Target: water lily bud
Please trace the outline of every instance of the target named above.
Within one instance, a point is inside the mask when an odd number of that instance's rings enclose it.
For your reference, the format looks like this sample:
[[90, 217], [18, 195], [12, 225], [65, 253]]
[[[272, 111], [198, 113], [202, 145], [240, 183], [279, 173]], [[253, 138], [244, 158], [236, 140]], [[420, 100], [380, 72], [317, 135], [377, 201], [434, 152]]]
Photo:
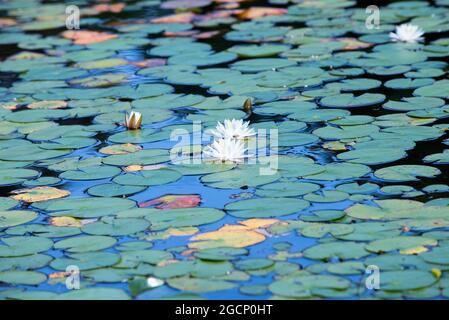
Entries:
[[125, 126], [129, 129], [133, 130], [138, 129], [141, 127], [142, 117], [141, 113], [133, 111], [129, 114], [127, 113], [125, 116]]
[[434, 268], [432, 269], [431, 270], [432, 274], [436, 277], [435, 278], [439, 279], [440, 278], [442, 273], [440, 269]]
[[247, 98], [249, 99], [246, 99], [243, 105], [243, 108], [246, 113], [250, 114], [252, 111], [252, 102], [251, 98]]

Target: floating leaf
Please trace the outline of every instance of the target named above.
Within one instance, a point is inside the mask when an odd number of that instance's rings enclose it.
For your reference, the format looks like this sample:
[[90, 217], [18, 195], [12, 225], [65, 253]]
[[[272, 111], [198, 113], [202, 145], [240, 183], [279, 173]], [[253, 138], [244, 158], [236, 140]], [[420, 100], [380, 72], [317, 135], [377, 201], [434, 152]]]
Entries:
[[85, 220], [78, 219], [71, 217], [67, 217], [61, 216], [63, 217], [53, 217], [49, 219], [49, 221], [53, 226], [62, 227], [81, 227], [86, 224], [91, 223], [96, 221], [96, 219], [83, 219]]
[[82, 231], [85, 233], [95, 235], [102, 235], [121, 236], [133, 234], [142, 231], [146, 230], [150, 224], [149, 222], [143, 219], [131, 218], [122, 218], [120, 219], [103, 219], [99, 221], [88, 224], [82, 227]]
[[2, 238], [3, 244], [0, 244], [0, 257], [12, 257], [23, 256], [36, 253], [45, 251], [49, 249], [53, 246], [53, 242], [48, 239], [40, 237], [25, 236], [23, 237], [16, 237]]
[[242, 218], [268, 218], [288, 215], [294, 213], [298, 213], [309, 206], [309, 202], [300, 199], [284, 198], [263, 198], [259, 199], [251, 199], [234, 202], [224, 206], [228, 213], [234, 216]]
[[374, 175], [378, 178], [383, 180], [392, 181], [417, 181], [419, 177], [425, 177], [429, 178], [434, 177], [442, 173], [439, 169], [433, 167], [420, 165], [399, 165], [397, 166], [392, 166], [380, 169], [375, 171]]
[[158, 209], [138, 209], [142, 212], [140, 215], [138, 210], [135, 215], [145, 217], [151, 224], [151, 230], [156, 231], [168, 228], [196, 226], [213, 222], [220, 220], [225, 215], [223, 211], [211, 208], [183, 208], [179, 209], [168, 209], [164, 210]]
[[424, 237], [418, 237], [409, 236], [405, 237], [397, 237], [378, 240], [372, 242], [367, 245], [366, 249], [372, 252], [386, 252], [396, 250], [405, 250], [414, 249], [418, 247], [427, 246], [434, 246], [438, 243], [436, 240]]
[[70, 192], [66, 190], [63, 190], [51, 187], [34, 187], [36, 188], [16, 190], [12, 192], [15, 195], [11, 196], [13, 199], [30, 203], [60, 198], [66, 197], [66, 196], [70, 195]]
[[10, 227], [20, 225], [31, 221], [37, 218], [38, 214], [36, 212], [30, 211], [21, 211], [13, 210], [11, 211], [0, 211], [0, 228]]
[[285, 297], [298, 299], [312, 297], [314, 289], [325, 288], [341, 290], [348, 289], [351, 283], [347, 280], [339, 277], [328, 275], [305, 275], [278, 280], [269, 285], [269, 290], [275, 294]]
[[263, 227], [267, 227], [277, 222], [277, 220], [271, 219], [251, 219], [242, 222], [242, 225], [225, 225], [218, 230], [197, 235], [192, 238], [193, 242], [189, 244], [189, 248], [203, 249], [227, 247], [240, 248], [250, 246], [265, 240], [265, 235], [255, 230]]
[[35, 203], [32, 206], [36, 208], [47, 211], [52, 216], [67, 216], [85, 218], [99, 217], [112, 214], [129, 208], [135, 207], [135, 202], [127, 199], [109, 198], [105, 197], [103, 198], [79, 198], [57, 199]]
[[45, 274], [39, 272], [31, 271], [4, 271], [0, 273], [0, 282], [2, 282], [14, 285], [36, 285], [45, 282], [46, 278]]
[[139, 203], [139, 207], [146, 207], [155, 205], [156, 209], [168, 209], [189, 208], [196, 207], [201, 201], [200, 195], [165, 195], [165, 196], [145, 202]]
[[68, 252], [83, 252], [96, 251], [111, 247], [117, 242], [113, 237], [101, 236], [78, 236], [80, 237], [75, 237], [62, 240], [55, 243], [54, 246], [55, 249], [60, 249], [64, 250]]
[[147, 188], [144, 186], [125, 186], [114, 183], [109, 183], [105, 184], [97, 185], [88, 189], [87, 193], [93, 196], [110, 197], [114, 197], [127, 195], [131, 195], [142, 191]]
[[329, 96], [324, 98], [320, 100], [320, 104], [325, 107], [342, 108], [361, 107], [373, 105], [381, 103], [385, 100], [385, 96], [381, 94], [374, 94], [366, 93], [359, 96], [355, 96], [352, 94], [342, 94], [333, 96]]
[[53, 299], [60, 300], [127, 300], [131, 298], [123, 290], [114, 288], [103, 288], [99, 287], [97, 288], [84, 288], [77, 290], [70, 291], [59, 295]]
[[303, 253], [306, 258], [319, 260], [328, 259], [335, 257], [337, 257], [343, 260], [354, 259], [358, 259], [362, 257], [366, 256], [370, 253], [365, 250], [365, 244], [361, 243], [353, 242], [349, 242], [335, 241], [333, 242], [325, 243], [316, 245], [307, 249]]
[[266, 16], [274, 16], [286, 14], [287, 10], [281, 8], [261, 7], [251, 7], [238, 14], [239, 19], [254, 19]]
[[178, 278], [172, 278], [167, 280], [168, 285], [174, 288], [185, 291], [192, 292], [206, 292], [228, 290], [234, 288], [236, 285], [230, 282], [219, 280], [214, 280], [204, 279], [185, 277], [180, 277]]
[[70, 30], [63, 32], [63, 34], [62, 34], [65, 38], [73, 40], [74, 44], [83, 45], [101, 42], [116, 38], [117, 38], [117, 35], [101, 32], [89, 31], [85, 30], [75, 31]]
[[382, 290], [391, 291], [395, 291], [410, 290], [422, 288], [427, 287], [431, 285], [437, 281], [433, 274], [429, 272], [417, 270], [403, 270], [399, 271], [388, 271], [381, 274], [383, 275], [382, 282]]

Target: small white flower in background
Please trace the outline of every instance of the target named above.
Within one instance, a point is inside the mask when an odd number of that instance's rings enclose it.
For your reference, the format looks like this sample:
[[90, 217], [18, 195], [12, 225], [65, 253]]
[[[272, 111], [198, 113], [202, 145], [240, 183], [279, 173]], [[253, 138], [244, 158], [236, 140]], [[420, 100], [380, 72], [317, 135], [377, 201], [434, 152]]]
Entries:
[[125, 126], [129, 129], [133, 129], [131, 130], [138, 129], [141, 127], [142, 117], [141, 113], [133, 111], [129, 114], [127, 113], [125, 116]]
[[396, 26], [396, 28], [395, 32], [390, 32], [389, 36], [392, 40], [393, 41], [397, 41], [410, 43], [414, 43], [425, 40], [424, 39], [423, 34], [424, 36], [424, 31], [418, 26], [410, 24], [401, 24], [403, 25]]
[[147, 283], [148, 287], [153, 288], [158, 287], [164, 284], [164, 281], [160, 279], [154, 277], [151, 277], [147, 278]]
[[212, 144], [206, 147], [203, 152], [207, 156], [217, 160], [224, 162], [241, 162], [249, 156], [246, 153], [247, 149], [245, 149], [243, 142], [238, 140], [232, 139], [226, 138], [228, 139], [219, 139], [215, 140]]
[[231, 119], [233, 120], [226, 119], [223, 124], [219, 121], [215, 129], [210, 130], [210, 133], [215, 137], [221, 139], [244, 139], [251, 136], [253, 136], [257, 133], [251, 128], [249, 128], [249, 122], [244, 122], [243, 120], [239, 120]]

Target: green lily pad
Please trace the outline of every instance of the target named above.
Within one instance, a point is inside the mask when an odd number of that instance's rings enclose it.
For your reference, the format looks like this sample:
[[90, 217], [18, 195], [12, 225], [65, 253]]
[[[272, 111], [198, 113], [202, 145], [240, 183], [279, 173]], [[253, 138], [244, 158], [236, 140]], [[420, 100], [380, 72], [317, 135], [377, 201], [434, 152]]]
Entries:
[[431, 97], [442, 98], [444, 99], [448, 97], [447, 90], [449, 87], [449, 81], [445, 79], [446, 80], [440, 80], [430, 85], [424, 86], [417, 89], [412, 93], [417, 96]]
[[93, 196], [108, 197], [115, 197], [119, 196], [130, 195], [141, 192], [147, 188], [143, 186], [125, 186], [113, 183], [108, 183], [106, 184], [97, 185], [88, 189], [87, 193]]
[[50, 263], [50, 266], [54, 269], [58, 270], [65, 271], [68, 266], [75, 265], [82, 271], [87, 270], [96, 269], [102, 267], [106, 267], [114, 265], [119, 262], [120, 256], [114, 253], [106, 252], [84, 252], [82, 253], [75, 253], [59, 258], [57, 258]]
[[304, 257], [311, 259], [318, 260], [330, 259], [334, 257], [337, 257], [342, 260], [357, 259], [367, 256], [369, 252], [365, 250], [365, 244], [361, 243], [354, 242], [350, 242], [334, 241], [334, 242], [319, 244], [314, 246], [307, 249], [303, 252]]
[[22, 211], [14, 210], [12, 211], [0, 211], [0, 228], [10, 227], [19, 225], [24, 224], [33, 220], [37, 218], [38, 214], [32, 211]]
[[229, 260], [233, 260], [237, 258], [242, 255], [245, 255], [249, 252], [243, 248], [221, 247], [223, 248], [210, 248], [195, 252], [193, 255], [198, 258], [205, 260], [218, 261]]
[[377, 178], [388, 181], [417, 181], [419, 177], [432, 178], [442, 173], [439, 169], [433, 167], [420, 165], [398, 165], [396, 166], [392, 166], [380, 169], [375, 171], [374, 174]]
[[270, 267], [274, 265], [273, 261], [268, 259], [254, 258], [252, 259], [248, 259], [240, 260], [235, 263], [236, 268], [240, 270], [246, 271], [262, 269]]
[[82, 252], [98, 251], [113, 246], [116, 242], [115, 238], [104, 236], [81, 236], [79, 237], [75, 237], [62, 240], [55, 243], [54, 246], [55, 249], [61, 249], [66, 251], [75, 253]]
[[10, 169], [0, 169], [0, 186], [3, 186], [19, 184], [27, 180], [28, 179], [36, 177], [39, 175], [39, 172], [31, 169], [21, 169], [14, 168]]
[[168, 228], [197, 226], [217, 221], [223, 218], [225, 214], [223, 211], [211, 208], [185, 208], [183, 209], [170, 209], [166, 210], [152, 209], [145, 209], [144, 217], [151, 223], [150, 229], [154, 231], [161, 230]]
[[45, 281], [47, 277], [43, 273], [32, 271], [4, 271], [0, 273], [0, 282], [6, 283], [14, 285], [36, 285], [41, 283]]
[[109, 165], [121, 166], [134, 165], [148, 165], [155, 164], [168, 161], [169, 157], [167, 150], [157, 149], [152, 149], [148, 150], [141, 150], [136, 152], [124, 154], [112, 155], [102, 159], [102, 162]]
[[121, 171], [120, 169], [112, 166], [93, 166], [91, 167], [81, 168], [78, 170], [71, 170], [64, 172], [59, 175], [60, 178], [70, 180], [96, 180], [110, 178], [118, 175]]
[[31, 255], [22, 256], [16, 257], [2, 258], [0, 264], [0, 271], [10, 270], [12, 269], [21, 270], [25, 270], [36, 269], [41, 268], [47, 265], [53, 258], [53, 257], [47, 255], [41, 254], [33, 254]]
[[105, 197], [101, 198], [78, 198], [58, 199], [33, 203], [33, 207], [38, 209], [47, 211], [50, 216], [69, 216], [83, 218], [99, 217], [116, 213], [123, 210], [135, 207], [135, 202], [127, 199], [112, 198]]
[[264, 44], [260, 45], [236, 45], [226, 50], [236, 54], [240, 57], [251, 58], [256, 58], [274, 56], [287, 50], [291, 47], [287, 45], [277, 44]]
[[427, 246], [435, 246], [438, 242], [434, 239], [422, 237], [405, 236], [403, 237], [397, 237], [378, 240], [372, 242], [367, 245], [366, 248], [369, 251], [378, 253], [381, 252], [385, 252], [397, 250], [402, 250], [413, 249], [418, 247]]
[[131, 298], [123, 290], [115, 288], [104, 288], [99, 287], [95, 288], [84, 288], [77, 290], [70, 291], [59, 295], [54, 298], [56, 300], [128, 300]]
[[329, 96], [324, 98], [320, 100], [320, 104], [325, 107], [336, 108], [342, 108], [363, 107], [373, 105], [381, 103], [385, 100], [385, 96], [381, 94], [376, 94], [366, 93], [359, 96], [355, 96], [352, 94], [341, 94], [333, 96]]
[[428, 287], [437, 281], [433, 274], [429, 272], [417, 270], [403, 270], [399, 271], [391, 271], [383, 272], [382, 275], [381, 281], [382, 290], [389, 291], [395, 291], [410, 290]]
[[230, 68], [243, 72], [257, 72], [288, 67], [296, 65], [296, 62], [289, 60], [285, 59], [273, 58], [261, 58], [259, 59], [249, 59], [237, 62], [232, 64]]
[[390, 200], [377, 200], [373, 201], [379, 206], [374, 206], [362, 204], [357, 204], [345, 210], [349, 216], [360, 219], [379, 220], [391, 220], [412, 218], [415, 219], [437, 219], [446, 217], [449, 210], [446, 206], [438, 206], [437, 204], [430, 203], [427, 205], [421, 202], [410, 200], [388, 199]]
[[167, 280], [168, 285], [176, 289], [189, 292], [212, 292], [227, 290], [234, 288], [236, 286], [231, 282], [220, 280], [201, 279], [197, 278], [183, 277], [173, 278]]
[[40, 237], [29, 236], [25, 236], [21, 237], [20, 236], [16, 237], [11, 237], [2, 239], [3, 244], [0, 244], [0, 257], [15, 257], [28, 255], [36, 253], [43, 252], [49, 249], [53, 246], [53, 242], [49, 239]]
[[143, 219], [132, 218], [110, 219], [108, 217], [96, 222], [85, 225], [80, 229], [85, 233], [95, 235], [100, 235], [121, 236], [130, 235], [145, 230], [149, 227], [150, 223]]
[[292, 278], [283, 279], [276, 281], [269, 285], [269, 290], [275, 294], [284, 297], [300, 299], [303, 298], [309, 298], [314, 296], [313, 291], [314, 289], [323, 288], [342, 290], [348, 289], [351, 283], [347, 280], [340, 277], [328, 275], [305, 275]]
[[134, 186], [152, 186], [161, 185], [174, 182], [180, 179], [182, 176], [178, 171], [171, 169], [165, 168], [160, 169], [139, 172], [138, 174], [130, 173], [118, 176], [112, 180], [114, 182], [121, 185]]
[[242, 218], [266, 218], [282, 216], [296, 213], [301, 211], [309, 206], [308, 202], [300, 199], [284, 198], [262, 198], [260, 199], [251, 199], [234, 202], [226, 205], [225, 210], [231, 215]]
[[320, 238], [324, 237], [326, 234], [330, 234], [336, 237], [339, 236], [349, 234], [354, 231], [354, 227], [350, 225], [333, 223], [333, 224], [316, 223], [312, 223], [300, 228], [301, 234], [307, 237]]
[[324, 171], [320, 173], [316, 174], [307, 175], [303, 176], [308, 179], [315, 180], [334, 181], [361, 177], [365, 175], [371, 171], [369, 167], [361, 164], [339, 163], [332, 163], [324, 166]]
[[307, 222], [319, 222], [332, 221], [337, 220], [345, 216], [345, 212], [344, 211], [334, 210], [318, 210], [313, 212], [313, 215], [304, 215], [300, 216], [300, 219]]
[[317, 193], [310, 193], [302, 197], [306, 200], [311, 202], [324, 203], [336, 202], [346, 200], [349, 196], [350, 195], [345, 192], [336, 190], [322, 190], [321, 192]]
[[256, 195], [263, 197], [292, 197], [304, 195], [321, 189], [319, 185], [312, 183], [298, 182], [300, 183], [294, 182], [275, 182], [268, 184], [262, 186], [256, 190]]
[[252, 166], [238, 167], [235, 169], [227, 171], [209, 174], [201, 177], [201, 181], [206, 184], [212, 187], [219, 188], [235, 188], [233, 189], [244, 187], [254, 187], [276, 181], [281, 177], [278, 173], [273, 174], [269, 174], [263, 175], [259, 174], [265, 168], [269, 170], [268, 162], [266, 166]]
[[382, 164], [395, 161], [406, 157], [407, 153], [404, 151], [399, 149], [385, 148], [365, 148], [367, 149], [354, 150], [338, 154], [336, 158], [350, 162], [358, 163], [368, 165], [375, 165]]
[[344, 126], [340, 128], [339, 127], [329, 126], [324, 127], [314, 130], [313, 133], [323, 139], [332, 140], [347, 139], [351, 139], [364, 137], [375, 133], [379, 131], [379, 127], [369, 124], [368, 125], [364, 125]]

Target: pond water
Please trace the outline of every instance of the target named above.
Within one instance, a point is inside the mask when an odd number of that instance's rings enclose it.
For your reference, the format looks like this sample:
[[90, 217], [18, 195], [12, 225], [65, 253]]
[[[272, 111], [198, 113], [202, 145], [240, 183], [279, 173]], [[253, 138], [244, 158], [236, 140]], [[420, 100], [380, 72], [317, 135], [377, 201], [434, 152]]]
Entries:
[[[449, 254], [448, 115], [449, 1], [385, 1], [374, 7], [362, 1], [218, 0], [70, 1], [13, 0], [0, 2], [0, 299], [436, 299], [449, 298]], [[207, 131], [228, 118], [249, 121], [249, 136], [224, 141], [237, 156], [242, 154], [241, 145], [248, 149], [242, 161], [223, 161], [207, 157], [207, 146], [222, 140]], [[141, 114], [141, 125], [133, 130], [124, 118], [133, 111]]]

